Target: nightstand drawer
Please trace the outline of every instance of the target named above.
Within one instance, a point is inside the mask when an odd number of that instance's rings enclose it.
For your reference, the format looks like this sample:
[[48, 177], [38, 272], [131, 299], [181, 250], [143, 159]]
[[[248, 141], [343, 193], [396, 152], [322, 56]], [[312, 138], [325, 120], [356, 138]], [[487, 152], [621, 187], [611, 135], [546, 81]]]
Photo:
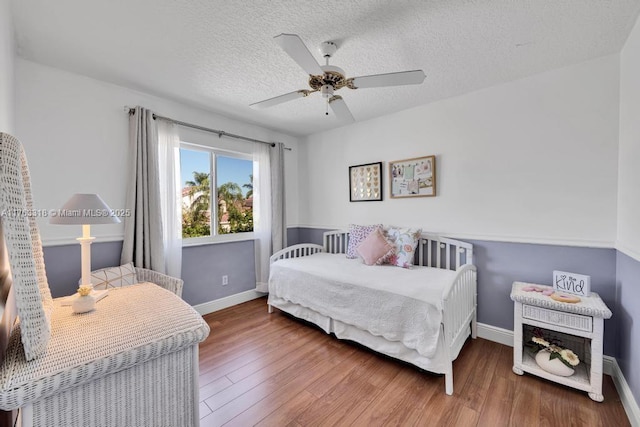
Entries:
[[522, 307], [523, 308], [522, 317], [525, 318], [556, 325], [562, 326], [573, 329], [582, 331], [591, 332], [593, 331], [593, 317], [551, 310], [539, 307], [523, 304]]

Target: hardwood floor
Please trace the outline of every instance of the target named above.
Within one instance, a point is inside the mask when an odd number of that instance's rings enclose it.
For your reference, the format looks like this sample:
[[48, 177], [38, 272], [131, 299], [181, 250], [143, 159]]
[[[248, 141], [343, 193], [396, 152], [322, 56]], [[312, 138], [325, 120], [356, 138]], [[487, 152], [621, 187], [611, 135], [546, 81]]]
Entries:
[[330, 425], [461, 426], [625, 426], [629, 423], [610, 376], [604, 376], [604, 403], [595, 403], [584, 393], [528, 375], [518, 376], [512, 373], [512, 348], [481, 339], [469, 340], [454, 364], [454, 396], [444, 394], [444, 377], [419, 370], [412, 366], [375, 353], [353, 343], [341, 341], [308, 324], [277, 311], [269, 316], [264, 297], [205, 316], [212, 333], [200, 347], [200, 406], [201, 426], [326, 426]]

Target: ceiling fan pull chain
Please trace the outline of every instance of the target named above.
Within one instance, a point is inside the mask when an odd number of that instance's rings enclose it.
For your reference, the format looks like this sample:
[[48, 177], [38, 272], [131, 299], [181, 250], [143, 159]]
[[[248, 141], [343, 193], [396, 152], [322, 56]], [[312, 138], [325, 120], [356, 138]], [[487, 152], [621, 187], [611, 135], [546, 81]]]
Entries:
[[326, 107], [326, 111], [325, 115], [329, 116], [327, 115], [329, 115], [328, 111], [329, 107], [329, 101], [327, 98]]

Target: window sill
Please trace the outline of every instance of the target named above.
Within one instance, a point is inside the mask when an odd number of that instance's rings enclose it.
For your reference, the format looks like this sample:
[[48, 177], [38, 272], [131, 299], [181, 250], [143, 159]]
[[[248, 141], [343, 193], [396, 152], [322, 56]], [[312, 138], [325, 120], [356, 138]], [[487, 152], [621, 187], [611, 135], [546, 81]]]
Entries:
[[182, 240], [182, 247], [188, 247], [208, 245], [229, 243], [234, 242], [249, 241], [253, 241], [255, 239], [253, 231], [252, 232], [244, 233], [221, 235], [202, 237], [190, 238]]

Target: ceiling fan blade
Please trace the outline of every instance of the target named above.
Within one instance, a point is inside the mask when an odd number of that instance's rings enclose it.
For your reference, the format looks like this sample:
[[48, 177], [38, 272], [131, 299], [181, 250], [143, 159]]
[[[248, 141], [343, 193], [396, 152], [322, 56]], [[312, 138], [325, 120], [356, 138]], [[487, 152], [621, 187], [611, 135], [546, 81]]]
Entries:
[[300, 37], [294, 34], [284, 34], [284, 33], [274, 37], [275, 40], [286, 53], [309, 75], [323, 75], [323, 72], [318, 63], [301, 39]]
[[421, 70], [416, 70], [412, 71], [409, 71], [374, 75], [351, 78], [353, 88], [366, 88], [391, 86], [417, 84], [421, 84], [425, 78], [425, 73]]
[[256, 109], [262, 109], [267, 108], [283, 103], [296, 99], [307, 96], [310, 92], [306, 90], [297, 90], [299, 91], [292, 92], [282, 95], [265, 100], [256, 103], [250, 104], [250, 107]]
[[329, 99], [329, 104], [337, 118], [341, 121], [346, 122], [354, 122], [355, 120], [352, 114], [341, 96], [335, 95]]

